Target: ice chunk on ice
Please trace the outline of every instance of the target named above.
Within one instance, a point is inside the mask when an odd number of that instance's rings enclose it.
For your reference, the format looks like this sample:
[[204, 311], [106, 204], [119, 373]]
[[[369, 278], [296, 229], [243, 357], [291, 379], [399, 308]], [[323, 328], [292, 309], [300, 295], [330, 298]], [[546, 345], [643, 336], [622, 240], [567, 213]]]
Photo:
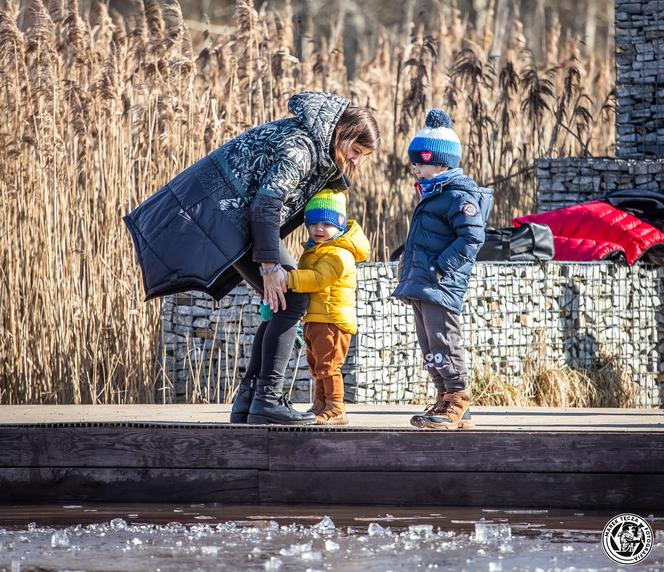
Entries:
[[511, 530], [509, 525], [505, 523], [475, 523], [475, 533], [472, 539], [476, 542], [485, 543], [498, 540], [503, 540], [511, 538]]
[[388, 529], [386, 529], [379, 524], [374, 522], [371, 522], [368, 527], [368, 536], [380, 536], [384, 535], [388, 533]]
[[311, 542], [303, 544], [295, 544], [288, 547], [280, 550], [279, 554], [283, 556], [293, 556], [300, 555], [306, 552], [311, 552], [312, 548], [312, 544]]
[[307, 561], [319, 561], [323, 558], [322, 557], [321, 553], [316, 551], [303, 551], [301, 555], [302, 560]]
[[12, 560], [11, 563], [11, 572], [21, 572], [21, 562], [18, 560]]
[[216, 546], [202, 546], [201, 549], [201, 554], [205, 556], [216, 557], [218, 556], [219, 548]]
[[264, 566], [265, 570], [268, 571], [272, 571], [279, 570], [281, 567], [283, 563], [279, 558], [272, 556], [269, 560], [265, 561]]
[[115, 518], [110, 521], [110, 526], [113, 530], [117, 531], [119, 530], [123, 530], [127, 528], [127, 524], [126, 521], [120, 518]]
[[51, 538], [51, 548], [61, 548], [65, 549], [70, 547], [70, 543], [69, 538], [65, 530], [59, 530], [54, 532]]
[[336, 527], [332, 519], [328, 516], [324, 516], [324, 517], [319, 523], [315, 524], [312, 528], [318, 531], [326, 531], [335, 530]]
[[339, 544], [329, 539], [328, 538], [325, 542], [325, 550], [329, 552], [335, 551], [339, 550], [340, 546]]
[[420, 525], [412, 525], [408, 527], [408, 530], [411, 535], [419, 535], [428, 536], [433, 533], [433, 525], [422, 524]]

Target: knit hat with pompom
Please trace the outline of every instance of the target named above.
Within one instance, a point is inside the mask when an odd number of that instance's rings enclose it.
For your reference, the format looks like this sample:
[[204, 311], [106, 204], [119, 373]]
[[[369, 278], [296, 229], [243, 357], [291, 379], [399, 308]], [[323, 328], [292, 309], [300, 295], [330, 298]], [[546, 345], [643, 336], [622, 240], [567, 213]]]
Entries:
[[461, 156], [461, 146], [459, 138], [453, 130], [453, 123], [449, 115], [441, 109], [432, 109], [427, 115], [424, 128], [419, 131], [412, 140], [408, 149], [409, 159], [413, 163], [439, 165], [453, 168], [458, 167]]

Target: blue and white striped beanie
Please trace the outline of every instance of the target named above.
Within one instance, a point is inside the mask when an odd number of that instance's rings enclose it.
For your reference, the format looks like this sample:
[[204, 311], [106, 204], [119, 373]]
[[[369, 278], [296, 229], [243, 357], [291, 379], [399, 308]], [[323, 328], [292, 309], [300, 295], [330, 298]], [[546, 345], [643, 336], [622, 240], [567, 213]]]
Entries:
[[458, 167], [461, 156], [461, 144], [459, 138], [453, 130], [453, 123], [449, 115], [443, 110], [433, 108], [427, 115], [424, 128], [419, 131], [412, 140], [408, 149], [409, 158], [412, 163], [440, 165], [452, 168]]

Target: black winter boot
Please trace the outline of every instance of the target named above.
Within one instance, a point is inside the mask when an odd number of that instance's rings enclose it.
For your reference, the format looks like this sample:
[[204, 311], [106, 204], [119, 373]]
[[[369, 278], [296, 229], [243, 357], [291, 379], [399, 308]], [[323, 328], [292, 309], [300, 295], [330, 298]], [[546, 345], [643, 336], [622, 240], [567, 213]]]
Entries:
[[311, 412], [300, 412], [294, 409], [288, 397], [283, 394], [281, 384], [264, 384], [259, 381], [249, 412], [247, 420], [249, 424], [305, 425], [316, 425], [316, 416]]
[[253, 376], [245, 376], [242, 380], [231, 411], [230, 419], [230, 423], [247, 423], [247, 418], [252, 401], [254, 397], [256, 386], [256, 378]]

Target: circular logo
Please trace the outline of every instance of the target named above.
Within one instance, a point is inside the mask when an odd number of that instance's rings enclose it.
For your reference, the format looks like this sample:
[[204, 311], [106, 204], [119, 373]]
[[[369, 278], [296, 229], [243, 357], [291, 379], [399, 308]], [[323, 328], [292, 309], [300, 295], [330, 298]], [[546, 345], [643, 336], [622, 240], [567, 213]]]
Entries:
[[614, 561], [620, 564], [632, 565], [640, 562], [646, 558], [652, 549], [653, 539], [653, 533], [652, 529], [646, 520], [635, 514], [625, 513], [617, 516], [610, 520], [603, 529], [602, 538], [602, 545], [607, 555]]
[[466, 215], [472, 217], [477, 215], [478, 211], [476, 207], [471, 203], [465, 203], [462, 208], [462, 212]]

